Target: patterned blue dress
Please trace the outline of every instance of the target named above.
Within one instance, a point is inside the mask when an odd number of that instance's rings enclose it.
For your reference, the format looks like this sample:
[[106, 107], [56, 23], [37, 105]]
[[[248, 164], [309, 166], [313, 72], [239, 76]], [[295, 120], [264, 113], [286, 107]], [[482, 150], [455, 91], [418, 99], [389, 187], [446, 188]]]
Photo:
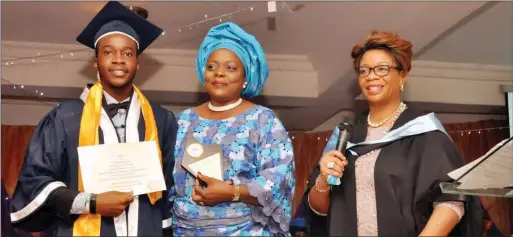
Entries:
[[[179, 115], [178, 120], [179, 127], [176, 140], [174, 176], [175, 186], [171, 191], [169, 200], [173, 203], [173, 230], [175, 236], [278, 236], [289, 235], [289, 229], [295, 185], [295, 170], [292, 144], [285, 129], [280, 121], [271, 110], [262, 106], [256, 105], [246, 111], [236, 116], [221, 120], [212, 120], [199, 117], [192, 108], [186, 110]], [[187, 135], [192, 133], [195, 139], [204, 145], [218, 144], [222, 147], [225, 171], [224, 180], [232, 179], [235, 184], [246, 184], [251, 195], [257, 198], [262, 207], [255, 206], [241, 202], [224, 202], [212, 207], [197, 205], [191, 197], [195, 179], [181, 165]]]

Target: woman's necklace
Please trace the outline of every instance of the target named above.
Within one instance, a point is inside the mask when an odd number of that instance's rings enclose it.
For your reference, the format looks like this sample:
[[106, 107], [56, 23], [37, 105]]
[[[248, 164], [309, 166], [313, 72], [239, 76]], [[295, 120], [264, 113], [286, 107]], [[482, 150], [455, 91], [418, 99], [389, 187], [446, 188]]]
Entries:
[[243, 102], [242, 98], [240, 98], [234, 103], [223, 106], [214, 106], [209, 100], [208, 107], [209, 109], [213, 111], [219, 112], [226, 111], [230, 110], [238, 106]]
[[370, 120], [370, 112], [367, 118], [368, 125], [372, 128], [382, 127], [380, 126], [382, 126], [392, 118], [397, 119], [397, 118], [400, 114], [400, 111], [404, 109], [406, 106], [402, 101], [399, 106], [394, 113], [384, 120], [377, 124], [372, 123]]
[[[390, 123], [388, 123], [387, 127], [383, 128], [382, 127], [383, 131], [381, 131], [382, 135], [378, 138], [375, 139], [380, 139], [380, 138], [388, 133], [399, 116], [407, 107], [405, 104], [404, 106], [400, 106], [400, 108], [396, 114], [396, 116], [393, 116], [393, 120], [390, 121]], [[378, 151], [379, 151], [379, 149], [375, 149], [361, 156], [368, 156]], [[368, 129], [367, 132], [367, 136], [368, 138], [371, 134], [371, 129]], [[379, 128], [378, 130], [380, 130]]]

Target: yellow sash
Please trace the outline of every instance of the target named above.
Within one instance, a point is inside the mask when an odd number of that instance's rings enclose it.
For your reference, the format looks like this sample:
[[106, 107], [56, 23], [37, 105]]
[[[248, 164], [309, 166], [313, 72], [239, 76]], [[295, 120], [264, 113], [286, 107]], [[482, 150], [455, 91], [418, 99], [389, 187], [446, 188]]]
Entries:
[[[85, 103], [81, 119], [79, 137], [79, 146], [99, 145], [99, 130], [102, 105], [103, 87], [99, 81], [91, 88]], [[138, 88], [134, 84], [133, 88], [139, 100], [145, 124], [145, 141], [155, 141], [157, 145], [157, 149], [159, 154], [161, 165], [162, 167], [162, 158], [158, 138], [158, 133], [153, 112], [150, 103], [143, 95]], [[83, 214], [75, 221], [73, 229], [73, 236], [100, 236], [101, 224], [101, 216], [98, 214]], [[148, 196], [152, 205], [163, 196], [161, 192], [155, 192], [153, 193], [149, 193]], [[78, 191], [83, 192], [83, 186], [80, 169], [79, 167], [78, 172]]]

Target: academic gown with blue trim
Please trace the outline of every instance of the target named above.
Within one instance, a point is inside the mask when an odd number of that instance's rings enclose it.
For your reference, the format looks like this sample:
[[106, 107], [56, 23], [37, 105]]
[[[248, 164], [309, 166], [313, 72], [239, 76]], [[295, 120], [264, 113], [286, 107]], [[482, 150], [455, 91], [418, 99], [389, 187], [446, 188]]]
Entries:
[[[458, 150], [449, 137], [441, 131], [432, 131], [425, 133], [408, 137], [395, 141], [370, 145], [362, 145], [352, 148], [357, 154], [365, 154], [375, 149], [381, 148], [374, 170], [378, 232], [378, 236], [418, 236], [425, 226], [433, 211], [433, 202], [457, 200], [465, 202], [465, 213], [462, 219], [452, 231], [450, 236], [480, 236], [482, 230], [483, 210], [478, 198], [474, 196], [464, 196], [441, 193], [438, 183], [450, 180], [448, 173], [460, 167], [464, 164]], [[357, 236], [355, 166], [356, 156], [346, 154], [348, 161], [340, 185], [331, 187], [329, 212], [326, 217], [316, 215], [309, 207], [305, 211], [305, 216], [307, 220], [308, 236]], [[350, 142], [356, 144], [365, 140], [367, 133], [367, 112], [355, 118], [353, 133]], [[393, 130], [422, 115], [422, 112], [407, 108], [398, 118], [391, 130]], [[314, 169], [309, 180], [309, 186], [303, 198], [307, 201], [307, 196], [320, 172], [318, 164]], [[331, 139], [337, 139], [337, 135], [333, 135]]]
[[[79, 216], [69, 214], [74, 197], [78, 194], [77, 188], [78, 156], [77, 149], [78, 145], [80, 124], [84, 103], [80, 98], [61, 103], [44, 117], [37, 127], [26, 150], [25, 159], [20, 174], [18, 183], [11, 202], [11, 218], [15, 227], [33, 232], [50, 231], [52, 236], [72, 236], [73, 230], [73, 223]], [[174, 114], [153, 103], [152, 106], [158, 131], [158, 137], [162, 153], [163, 171], [168, 191], [173, 185], [172, 170], [174, 166], [174, 150], [177, 127], [177, 123]], [[167, 193], [163, 190], [162, 197], [152, 206], [147, 195], [139, 195], [138, 236], [163, 236], [163, 220], [170, 220], [171, 203], [167, 199]], [[101, 236], [116, 236], [115, 228], [111, 217], [101, 217]], [[139, 141], [144, 141], [145, 131], [144, 119], [141, 112], [138, 124]], [[68, 188], [57, 188], [48, 193], [41, 193], [47, 186], [60, 182], [65, 184]], [[100, 144], [103, 144], [103, 135], [100, 128]], [[28, 211], [24, 214], [18, 212], [24, 208]]]

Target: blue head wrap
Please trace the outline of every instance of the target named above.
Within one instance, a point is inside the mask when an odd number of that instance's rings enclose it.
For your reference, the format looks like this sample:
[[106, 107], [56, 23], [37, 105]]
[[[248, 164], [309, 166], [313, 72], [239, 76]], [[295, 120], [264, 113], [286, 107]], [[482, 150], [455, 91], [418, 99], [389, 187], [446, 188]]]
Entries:
[[196, 62], [196, 72], [201, 83], [204, 84], [204, 75], [206, 67], [206, 64], [211, 53], [218, 49], [223, 48], [230, 50], [236, 54], [244, 65], [246, 76], [246, 80], [247, 84], [246, 88], [242, 91], [242, 95], [249, 98], [259, 95], [269, 75], [269, 71], [264, 52], [261, 46], [254, 36], [247, 33], [237, 25], [230, 22], [226, 22], [212, 28], [207, 34], [199, 49]]

